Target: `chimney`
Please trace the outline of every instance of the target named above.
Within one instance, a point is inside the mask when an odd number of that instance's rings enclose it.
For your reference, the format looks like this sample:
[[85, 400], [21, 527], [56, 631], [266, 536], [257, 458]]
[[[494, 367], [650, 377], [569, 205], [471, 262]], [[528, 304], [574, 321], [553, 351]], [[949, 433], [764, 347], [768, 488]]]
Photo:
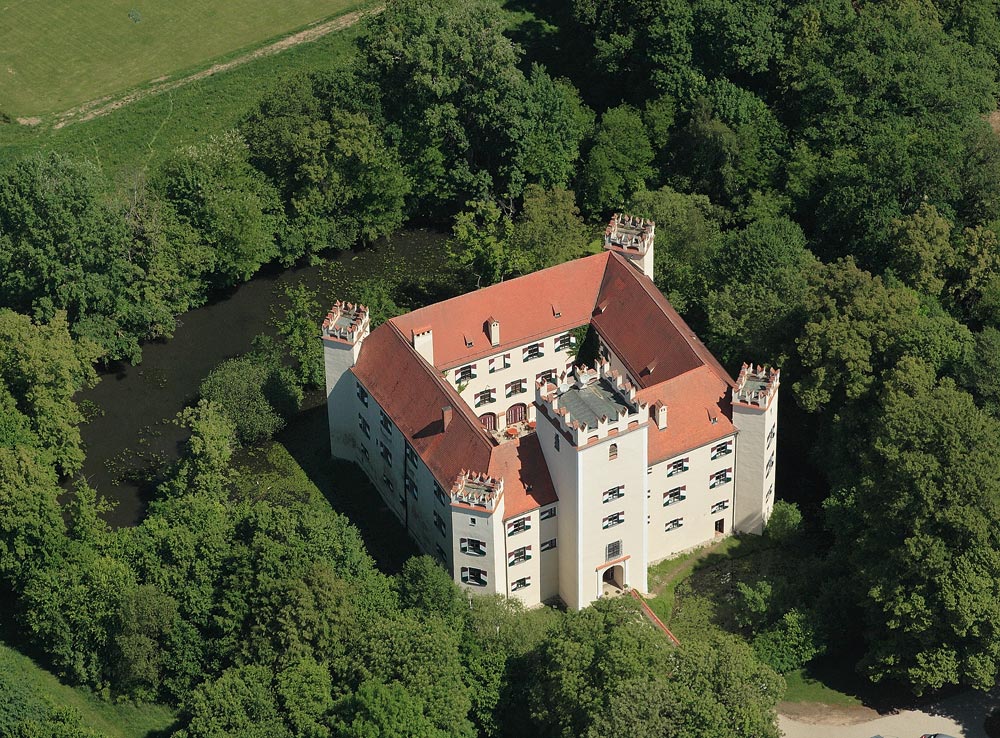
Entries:
[[490, 317], [486, 322], [486, 331], [492, 346], [496, 347], [500, 345], [500, 326], [499, 321], [492, 317]]
[[434, 362], [433, 351], [433, 336], [431, 326], [424, 326], [413, 330], [411, 338], [412, 344], [417, 353], [421, 355], [427, 362], [433, 366]]
[[453, 417], [453, 409], [451, 405], [447, 405], [442, 407], [442, 415], [443, 429], [446, 431]]
[[654, 410], [656, 423], [659, 430], [663, 430], [667, 428], [667, 407], [661, 400], [657, 400]]

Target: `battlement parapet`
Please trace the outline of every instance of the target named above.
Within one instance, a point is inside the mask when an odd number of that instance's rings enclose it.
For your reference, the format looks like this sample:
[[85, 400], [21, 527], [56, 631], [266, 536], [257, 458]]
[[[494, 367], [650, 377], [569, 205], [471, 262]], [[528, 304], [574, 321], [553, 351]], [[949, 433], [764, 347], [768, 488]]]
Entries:
[[648, 405], [636, 400], [636, 388], [606, 361], [602, 360], [593, 368], [583, 366], [575, 367], [571, 373], [564, 372], [551, 381], [539, 380], [536, 384], [536, 404], [542, 413], [554, 421], [576, 446], [586, 445], [595, 438], [603, 438], [639, 425], [648, 415]]
[[655, 222], [642, 218], [626, 214], [614, 213], [605, 231], [604, 241], [606, 248], [615, 248], [642, 255], [653, 245], [655, 230]]
[[369, 333], [370, 317], [369, 308], [359, 303], [358, 304], [337, 300], [322, 322], [321, 331], [322, 338], [352, 344], [364, 338]]
[[752, 407], [767, 408], [780, 387], [780, 369], [744, 363], [732, 392], [733, 403]]
[[485, 508], [490, 511], [494, 510], [503, 493], [503, 478], [489, 476], [488, 474], [469, 471], [463, 469], [456, 479], [450, 492], [452, 502], [467, 505]]

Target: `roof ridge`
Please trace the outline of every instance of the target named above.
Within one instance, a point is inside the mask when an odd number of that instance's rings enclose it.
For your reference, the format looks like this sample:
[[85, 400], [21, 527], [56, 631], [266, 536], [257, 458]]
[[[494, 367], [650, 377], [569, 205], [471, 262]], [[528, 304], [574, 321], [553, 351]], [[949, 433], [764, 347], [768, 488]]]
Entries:
[[[612, 259], [617, 259], [636, 282], [652, 300], [655, 305], [676, 330], [688, 347], [704, 365], [710, 367], [715, 374], [724, 382], [730, 386], [735, 386], [735, 382], [710, 350], [704, 344], [656, 286], [651, 278], [641, 273], [626, 259], [616, 252], [609, 252]], [[670, 306], [671, 310], [665, 310], [661, 300]], [[677, 323], [674, 316], [681, 320], [681, 324]], [[671, 379], [667, 379], [655, 384], [661, 384]], [[707, 361], [704, 353], [708, 356]]]

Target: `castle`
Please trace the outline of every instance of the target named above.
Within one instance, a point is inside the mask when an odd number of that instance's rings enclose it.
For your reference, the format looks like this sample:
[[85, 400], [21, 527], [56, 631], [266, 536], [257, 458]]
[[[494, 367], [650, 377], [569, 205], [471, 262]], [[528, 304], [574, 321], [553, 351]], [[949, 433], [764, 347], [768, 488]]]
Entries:
[[[604, 251], [435, 304], [392, 319], [371, 332], [367, 307], [338, 301], [322, 323], [332, 455], [359, 464], [420, 548], [440, 560], [459, 584], [479, 593], [502, 593], [531, 605], [560, 599], [570, 608], [582, 608], [607, 592], [629, 588], [646, 591], [649, 564], [735, 531], [760, 533], [773, 507], [779, 371], [746, 365], [734, 381], [652, 283], [655, 223], [617, 214], [606, 229]], [[587, 366], [575, 362], [585, 335], [595, 354]]]

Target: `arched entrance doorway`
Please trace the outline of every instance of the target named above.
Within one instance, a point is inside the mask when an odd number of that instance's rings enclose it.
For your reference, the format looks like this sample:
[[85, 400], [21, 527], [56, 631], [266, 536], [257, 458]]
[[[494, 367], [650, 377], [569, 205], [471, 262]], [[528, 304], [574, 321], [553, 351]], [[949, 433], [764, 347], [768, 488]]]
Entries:
[[602, 594], [617, 594], [625, 590], [624, 566], [620, 564], [605, 569], [602, 575]]
[[479, 417], [480, 422], [487, 431], [496, 431], [497, 417], [495, 413], [486, 413]]
[[526, 420], [527, 411], [525, 403], [518, 403], [508, 408], [506, 415], [506, 421], [508, 426], [517, 424]]

